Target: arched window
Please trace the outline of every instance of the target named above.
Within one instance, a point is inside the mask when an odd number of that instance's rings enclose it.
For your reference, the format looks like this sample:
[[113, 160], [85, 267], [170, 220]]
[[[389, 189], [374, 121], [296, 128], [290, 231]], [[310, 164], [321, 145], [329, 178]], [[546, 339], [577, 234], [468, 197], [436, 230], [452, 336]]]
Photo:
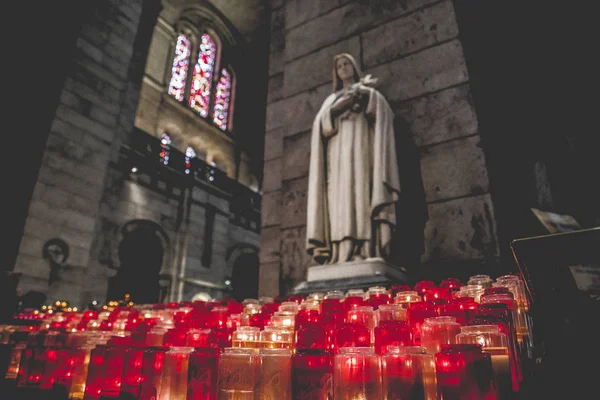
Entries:
[[171, 139], [169, 135], [165, 133], [162, 137], [160, 147], [161, 145], [161, 150], [159, 155], [160, 157], [160, 162], [165, 165], [168, 165], [169, 161], [170, 148], [171, 144]]
[[214, 41], [209, 34], [205, 33], [201, 37], [197, 62], [194, 68], [193, 76], [190, 91], [189, 104], [191, 108], [204, 118], [208, 117], [211, 86], [216, 56], [216, 46]]
[[188, 72], [191, 61], [191, 45], [197, 41], [183, 33], [178, 36], [176, 45], [175, 54], [172, 63], [172, 73], [167, 93], [182, 103], [186, 95], [188, 98], [187, 103], [192, 110], [203, 118], [205, 118], [223, 131], [231, 130], [230, 122], [233, 109], [232, 100], [234, 96], [234, 75], [231, 68], [223, 68], [219, 71], [214, 69], [220, 64], [218, 58], [221, 54], [219, 38], [206, 32], [198, 38], [198, 55], [192, 73], [192, 77], [188, 80]]
[[222, 68], [220, 78], [216, 86], [214, 107], [213, 112], [213, 121], [221, 130], [227, 130], [232, 87], [232, 75], [228, 69]]
[[177, 39], [176, 47], [172, 67], [172, 74], [168, 89], [168, 93], [179, 101], [183, 101], [189, 64], [189, 59], [191, 51], [190, 41], [185, 34], [180, 34]]
[[194, 150], [191, 146], [188, 146], [185, 153], [185, 165], [186, 163], [185, 169], [185, 173], [188, 174], [191, 172], [191, 160], [196, 157], [196, 154]]

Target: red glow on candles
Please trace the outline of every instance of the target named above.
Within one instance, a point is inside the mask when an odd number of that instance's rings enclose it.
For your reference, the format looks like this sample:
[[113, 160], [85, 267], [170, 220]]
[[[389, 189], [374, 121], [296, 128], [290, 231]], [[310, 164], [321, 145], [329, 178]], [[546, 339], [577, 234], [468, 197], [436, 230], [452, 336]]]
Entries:
[[421, 295], [423, 295], [428, 291], [426, 290], [430, 289], [437, 287], [433, 281], [424, 280], [416, 283], [413, 289], [415, 291]]
[[376, 354], [382, 355], [386, 353], [389, 346], [410, 346], [412, 343], [412, 331], [405, 321], [387, 320], [385, 321], [381, 321], [379, 325], [374, 330], [374, 334], [375, 340], [374, 345]]

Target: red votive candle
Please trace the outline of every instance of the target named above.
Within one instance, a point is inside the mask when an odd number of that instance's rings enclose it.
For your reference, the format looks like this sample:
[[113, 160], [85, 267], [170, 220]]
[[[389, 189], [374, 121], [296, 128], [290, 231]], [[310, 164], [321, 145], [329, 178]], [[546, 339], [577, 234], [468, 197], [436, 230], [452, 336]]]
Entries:
[[412, 331], [413, 344], [420, 347], [421, 341], [421, 324], [424, 322], [425, 318], [430, 318], [438, 316], [438, 315], [433, 305], [423, 302], [416, 302], [412, 303], [408, 303], [407, 314], [407, 321]]
[[371, 331], [366, 326], [358, 324], [351, 324], [345, 323], [337, 326], [335, 333], [334, 354], [338, 353], [340, 348], [345, 347], [369, 347], [371, 343]]
[[188, 378], [187, 400], [216, 400], [218, 395], [218, 370], [219, 350], [215, 348], [210, 348], [204, 347], [202, 348], [197, 348], [189, 355]]
[[494, 378], [490, 354], [482, 352], [481, 346], [473, 344], [450, 344], [443, 346], [440, 352], [435, 355], [435, 359], [439, 388], [441, 397], [445, 400], [496, 400], [496, 395], [494, 384]]
[[450, 290], [451, 291], [458, 291], [463, 284], [458, 278], [447, 278], [443, 280], [440, 283], [439, 287], [442, 288], [446, 288]]
[[412, 339], [411, 330], [407, 323], [403, 321], [389, 320], [385, 320], [380, 322], [379, 326], [375, 328], [374, 333], [375, 342], [374, 343], [375, 352], [380, 355], [385, 354], [389, 346], [410, 346], [412, 343]]
[[370, 347], [346, 347], [340, 349], [340, 353], [335, 356], [334, 361], [334, 399], [339, 400], [372, 399], [382, 399], [382, 382], [380, 358]]
[[423, 280], [416, 283], [413, 289], [415, 291], [421, 295], [424, 295], [427, 291], [428, 290], [436, 287], [435, 283], [433, 281]]
[[326, 332], [321, 326], [306, 326], [299, 329], [297, 333], [296, 344], [296, 352], [292, 358], [292, 399], [301, 399], [328, 400], [333, 399], [333, 386], [332, 382], [333, 366], [333, 358], [330, 354], [328, 347], [328, 340]]
[[156, 400], [160, 390], [165, 353], [168, 350], [164, 347], [148, 347], [144, 352], [142, 362], [141, 382], [139, 400]]

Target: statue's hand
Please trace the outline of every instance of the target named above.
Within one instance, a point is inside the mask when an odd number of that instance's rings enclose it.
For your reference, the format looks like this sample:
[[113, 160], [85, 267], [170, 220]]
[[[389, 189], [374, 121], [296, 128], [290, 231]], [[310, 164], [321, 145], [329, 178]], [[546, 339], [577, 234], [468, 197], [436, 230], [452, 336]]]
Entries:
[[339, 98], [333, 103], [330, 110], [336, 113], [341, 113], [347, 109], [352, 105], [353, 101], [353, 97], [352, 93], [346, 93]]

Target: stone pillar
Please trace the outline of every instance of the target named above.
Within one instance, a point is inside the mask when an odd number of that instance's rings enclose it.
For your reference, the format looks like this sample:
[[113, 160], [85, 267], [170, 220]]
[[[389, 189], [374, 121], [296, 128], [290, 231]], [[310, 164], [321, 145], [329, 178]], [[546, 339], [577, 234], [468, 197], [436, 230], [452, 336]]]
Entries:
[[[316, 1], [290, 0], [273, 4], [264, 170], [260, 286], [260, 294], [275, 294], [280, 290], [287, 290], [305, 279], [310, 260], [305, 250], [306, 200], [310, 131], [313, 120], [324, 99], [331, 91], [332, 56], [341, 52], [352, 53], [359, 61], [364, 72], [379, 78], [379, 88], [391, 104], [397, 117], [406, 121], [420, 164], [420, 178], [424, 192], [423, 204], [417, 212], [427, 209], [428, 215], [421, 263], [427, 267], [451, 261], [458, 265], [494, 261], [498, 255], [494, 212], [490, 194], [485, 158], [480, 143], [478, 120], [470, 96], [469, 77], [464, 58], [452, 1], [415, 0], [411, 1]], [[413, 235], [424, 235], [417, 227]], [[414, 264], [413, 269], [424, 268]]]
[[[35, 290], [47, 293], [51, 301], [57, 297], [78, 304], [86, 285], [94, 285], [87, 278], [101, 203], [106, 185], [110, 183], [107, 173], [110, 161], [115, 159], [121, 144], [132, 127], [139, 94], [140, 64], [143, 71], [147, 47], [138, 35], [143, 7], [154, 8], [153, 13], [158, 13], [157, 2], [129, 1], [97, 2], [85, 11], [58, 106], [50, 130], [38, 178], [30, 205], [15, 270], [23, 274], [20, 284], [21, 291]], [[62, 238], [69, 245], [69, 257], [57, 283], [48, 287], [49, 263], [42, 258], [42, 246], [50, 238]], [[144, 15], [152, 21], [153, 15]]]

